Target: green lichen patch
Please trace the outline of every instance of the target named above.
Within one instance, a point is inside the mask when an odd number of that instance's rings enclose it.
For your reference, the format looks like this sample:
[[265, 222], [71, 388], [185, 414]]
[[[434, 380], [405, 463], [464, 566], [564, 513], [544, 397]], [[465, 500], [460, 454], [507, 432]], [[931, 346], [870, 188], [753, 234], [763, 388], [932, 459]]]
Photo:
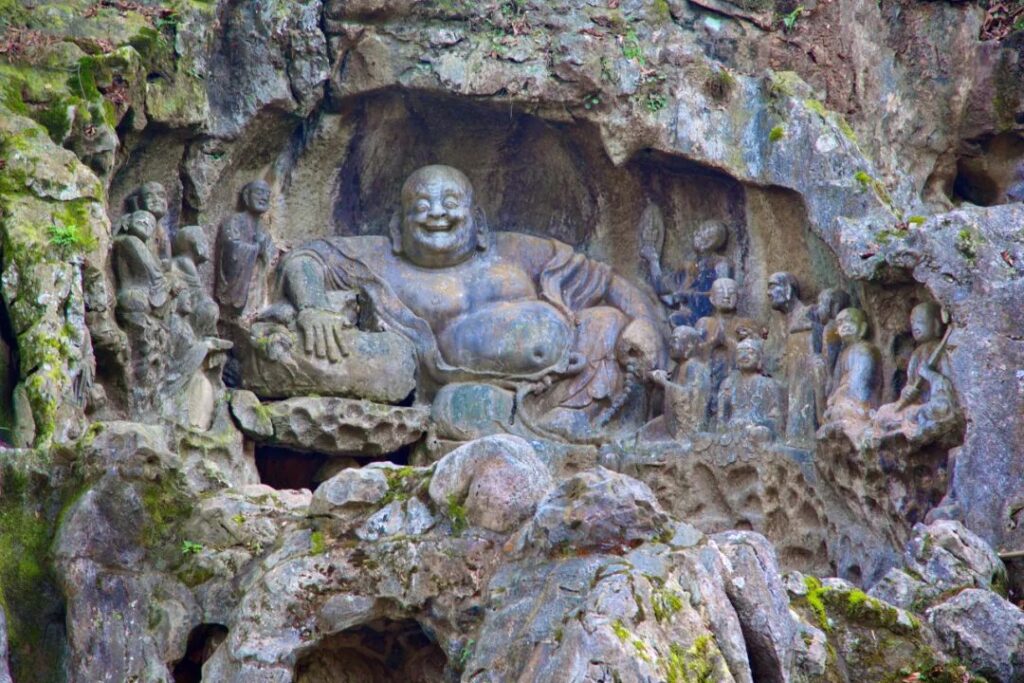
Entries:
[[[791, 605], [806, 621], [822, 629], [827, 637], [828, 666], [833, 672], [856, 671], [861, 680], [884, 681], [891, 683], [907, 680], [922, 681], [926, 680], [945, 681], [942, 677], [926, 678], [923, 672], [931, 670], [931, 664], [925, 666], [922, 662], [935, 662], [945, 659], [932, 646], [919, 621], [912, 615], [852, 587], [823, 585], [819, 579], [809, 576], [804, 578], [807, 593], [794, 599]], [[918, 672], [919, 678], [907, 679], [914, 672]], [[898, 675], [893, 672], [905, 672]]]
[[683, 605], [682, 595], [676, 591], [666, 588], [661, 588], [653, 591], [651, 599], [652, 609], [656, 619], [659, 623], [670, 621], [674, 615], [682, 609]]
[[414, 496], [422, 485], [426, 482], [429, 475], [429, 470], [418, 470], [412, 467], [406, 466], [401, 468], [387, 469], [384, 472], [388, 485], [388, 491], [382, 499], [380, 504], [385, 505], [393, 501], [404, 501]]
[[[156, 480], [140, 484], [139, 493], [145, 514], [139, 544], [148, 550], [158, 564], [179, 565], [184, 555], [193, 554], [194, 546], [185, 546], [186, 539], [180, 538], [180, 525], [192, 514], [193, 504], [181, 474], [177, 472], [168, 472]], [[190, 548], [189, 554], [184, 552], [185, 548]]]
[[785, 127], [781, 125], [775, 125], [769, 132], [768, 136], [768, 140], [773, 143], [780, 141], [781, 139], [785, 137]]
[[0, 453], [0, 601], [7, 619], [11, 669], [14, 680], [63, 681], [62, 658], [66, 644], [55, 636], [54, 626], [63, 623], [63, 599], [53, 571], [52, 545], [63, 514], [82, 491], [55, 466], [52, 451], [12, 452]]
[[453, 533], [458, 536], [467, 529], [469, 525], [465, 506], [461, 503], [455, 494], [450, 494], [447, 499], [446, 513], [451, 523]]
[[315, 531], [311, 533], [310, 542], [310, 553], [314, 555], [320, 555], [326, 552], [326, 544], [325, 537], [322, 531]]
[[705, 634], [696, 638], [692, 646], [685, 648], [674, 642], [670, 647], [670, 652], [662, 663], [667, 683], [713, 683], [726, 679], [728, 672], [724, 659], [713, 637]]
[[983, 240], [980, 234], [974, 230], [967, 228], [962, 228], [957, 233], [955, 237], [955, 247], [963, 256], [968, 262], [973, 263], [977, 256], [980, 245]]
[[876, 197], [898, 220], [902, 221], [902, 211], [895, 206], [890, 194], [883, 183], [865, 171], [861, 170], [854, 174], [854, 178], [859, 184], [864, 191], [869, 190], [873, 192]]

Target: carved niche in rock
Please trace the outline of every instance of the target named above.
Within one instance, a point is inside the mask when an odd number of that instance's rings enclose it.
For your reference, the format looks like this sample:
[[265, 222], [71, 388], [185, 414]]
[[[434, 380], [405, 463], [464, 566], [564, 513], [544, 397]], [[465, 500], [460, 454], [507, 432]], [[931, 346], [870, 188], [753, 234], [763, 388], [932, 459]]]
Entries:
[[907, 370], [907, 383], [897, 401], [882, 406], [874, 415], [872, 427], [872, 445], [877, 447], [901, 436], [908, 444], [920, 446], [936, 441], [957, 430], [960, 422], [957, 402], [951, 379], [950, 365], [944, 354], [951, 327], [947, 328], [942, 319], [942, 313], [938, 304], [930, 302], [916, 305], [910, 315], [911, 332], [917, 345], [910, 358]]
[[[243, 385], [267, 387], [275, 359], [283, 376], [288, 366], [315, 363], [344, 366], [357, 348], [369, 358], [394, 352], [379, 363], [381, 382], [393, 375], [382, 363], [396, 364], [403, 383], [406, 357], [415, 358], [416, 401], [431, 404], [436, 430], [442, 438], [461, 439], [466, 434], [514, 432], [561, 441], [585, 441], [603, 433], [639, 427], [649, 416], [642, 377], [665, 364], [663, 318], [651, 297], [598, 262], [589, 259], [562, 242], [517, 233], [491, 232], [474, 202], [473, 188], [465, 174], [447, 166], [428, 166], [411, 173], [401, 190], [401, 210], [392, 223], [390, 236], [335, 237], [312, 241], [293, 250], [280, 264], [277, 299], [261, 313], [252, 331], [252, 354], [264, 347], [256, 377], [248, 373], [255, 365], [243, 360]], [[479, 425], [475, 409], [482, 392], [499, 411]], [[397, 335], [412, 353], [401, 353], [397, 340], [370, 349], [366, 340], [384, 334]]]
[[664, 226], [660, 210], [653, 203], [645, 211], [641, 221], [641, 243], [640, 258], [648, 264], [652, 284], [661, 301], [672, 311], [668, 319], [673, 326], [693, 325], [701, 318], [712, 315], [714, 307], [711, 301], [711, 294], [714, 282], [721, 278], [732, 278], [734, 274], [731, 262], [722, 253], [727, 245], [729, 232], [727, 227], [722, 221], [712, 220], [703, 222], [693, 236], [693, 247], [697, 259], [678, 270], [666, 272], [662, 268], [660, 254], [663, 240]]

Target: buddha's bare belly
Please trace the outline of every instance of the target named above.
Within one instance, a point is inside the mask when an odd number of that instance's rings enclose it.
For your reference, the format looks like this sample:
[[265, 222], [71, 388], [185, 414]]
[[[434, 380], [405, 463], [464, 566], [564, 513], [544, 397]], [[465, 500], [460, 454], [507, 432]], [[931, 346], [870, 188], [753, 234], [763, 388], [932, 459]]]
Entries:
[[548, 303], [534, 300], [521, 301], [492, 303], [457, 317], [447, 324], [437, 337], [440, 351], [447, 362], [452, 365], [477, 371], [507, 373], [511, 375], [523, 375], [535, 373], [553, 366], [561, 360], [571, 347], [573, 330], [560, 312]]

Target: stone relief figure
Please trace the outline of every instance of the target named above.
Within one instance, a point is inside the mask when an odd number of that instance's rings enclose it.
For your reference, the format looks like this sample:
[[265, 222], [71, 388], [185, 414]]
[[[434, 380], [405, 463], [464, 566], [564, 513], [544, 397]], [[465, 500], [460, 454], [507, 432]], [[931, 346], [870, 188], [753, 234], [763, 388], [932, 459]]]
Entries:
[[719, 221], [711, 220], [701, 224], [693, 237], [693, 246], [697, 259], [678, 271], [664, 273], [660, 261], [660, 245], [642, 239], [641, 258], [648, 263], [653, 285], [662, 302], [675, 312], [669, 315], [672, 326], [692, 325], [701, 318], [711, 315], [714, 309], [711, 299], [711, 289], [715, 280], [721, 278], [731, 278], [733, 274], [731, 262], [721, 253], [728, 240], [728, 230], [725, 224]]
[[157, 261], [151, 248], [157, 229], [157, 219], [151, 212], [140, 210], [132, 213], [122, 224], [122, 231], [114, 237], [114, 267], [117, 284], [117, 310], [120, 317], [132, 313], [161, 314], [168, 299], [168, 285], [161, 264]]
[[221, 225], [217, 239], [217, 262], [215, 278], [215, 293], [217, 300], [236, 316], [242, 312], [249, 300], [252, 285], [266, 269], [272, 261], [275, 251], [272, 239], [260, 224], [261, 217], [269, 208], [271, 187], [263, 181], [253, 181], [244, 186], [240, 194], [242, 211], [236, 212]]
[[209, 260], [209, 247], [204, 231], [200, 226], [192, 225], [178, 229], [173, 244], [172, 274], [177, 291], [176, 302], [176, 312], [186, 319], [193, 333], [198, 337], [215, 336], [219, 310], [212, 298], [206, 291], [197, 268]]
[[781, 353], [781, 372], [788, 386], [788, 412], [785, 433], [788, 440], [796, 442], [808, 442], [813, 440], [818, 426], [817, 406], [818, 402], [815, 395], [816, 375], [822, 374], [822, 369], [815, 370], [816, 361], [820, 360], [813, 352], [811, 309], [800, 301], [798, 283], [794, 275], [787, 272], [776, 272], [769, 276], [767, 290], [772, 308], [783, 315], [781, 334], [783, 338], [775, 342]]
[[856, 445], [860, 443], [860, 436], [873, 408], [878, 407], [881, 388], [881, 356], [876, 346], [867, 340], [868, 322], [865, 314], [860, 308], [847, 308], [839, 313], [836, 320], [836, 327], [843, 344], [834, 372], [833, 391], [828, 397], [825, 415], [826, 423], [819, 432], [820, 437], [841, 428]]
[[160, 182], [150, 181], [145, 183], [126, 198], [126, 208], [128, 212], [146, 211], [154, 216], [156, 225], [151, 243], [151, 248], [155, 256], [161, 263], [168, 264], [171, 254], [169, 235], [163, 221], [168, 211], [168, 202], [166, 190]]
[[[711, 382], [711, 397], [717, 396], [723, 380], [734, 367], [736, 342], [735, 332], [738, 319], [735, 314], [738, 298], [738, 283], [730, 278], [719, 278], [712, 284], [710, 297], [714, 313], [697, 321], [696, 328], [702, 335], [702, 342], [698, 353], [709, 363]], [[711, 406], [712, 413], [717, 413], [717, 405], [712, 399]]]
[[840, 312], [852, 305], [849, 293], [837, 288], [826, 288], [819, 293], [817, 304], [811, 308], [810, 315], [812, 322], [812, 345], [816, 358], [813, 368], [815, 385], [816, 413], [819, 426], [823, 424], [827, 398], [831, 392], [834, 369], [842, 348], [842, 342], [836, 330], [836, 318]]
[[665, 370], [656, 370], [651, 373], [651, 379], [665, 390], [664, 423], [669, 436], [678, 440], [693, 432], [708, 431], [709, 427], [711, 392], [711, 375], [708, 363], [695, 355], [702, 342], [702, 334], [691, 326], [680, 326], [673, 329], [669, 348], [670, 356], [678, 363], [670, 380]]
[[[288, 318], [281, 311], [290, 309], [306, 354], [332, 363], [344, 362], [352, 319], [330, 309], [332, 292], [359, 292], [362, 327], [395, 332], [414, 347], [417, 367], [417, 401], [431, 403], [439, 434], [445, 438], [462, 438], [479, 430], [459, 426], [468, 405], [484, 400], [511, 408], [501, 420], [488, 420], [492, 432], [518, 425], [529, 433], [571, 441], [590, 438], [635, 384], [628, 376], [644, 376], [665, 364], [661, 317], [653, 300], [602, 264], [588, 259], [560, 241], [515, 233], [491, 232], [474, 202], [473, 188], [465, 174], [448, 166], [428, 166], [411, 173], [401, 190], [401, 211], [392, 223], [390, 236], [335, 237], [311, 242], [292, 251], [281, 265], [278, 281], [282, 298], [271, 307], [281, 322]], [[607, 428], [613, 430], [623, 421], [616, 417]]]
[[950, 377], [952, 372], [944, 353], [950, 329], [945, 327], [940, 307], [935, 303], [929, 302], [916, 305], [910, 315], [911, 332], [917, 345], [909, 361], [907, 373], [908, 381], [896, 402], [884, 405], [877, 411], [874, 421], [875, 440], [879, 441], [901, 434], [908, 442], [920, 445], [934, 440], [955, 426], [957, 419], [957, 402]]
[[737, 368], [724, 380], [718, 395], [718, 416], [720, 429], [746, 431], [751, 438], [757, 441], [766, 442], [778, 436], [785, 423], [785, 388], [780, 382], [762, 374], [763, 342], [756, 338], [746, 338], [739, 342], [736, 351]]
[[833, 371], [842, 347], [842, 343], [836, 330], [836, 318], [841, 311], [851, 306], [851, 298], [847, 292], [838, 288], [825, 288], [819, 294], [816, 305], [811, 309], [810, 314], [813, 324], [813, 348], [815, 353], [821, 355], [825, 362], [825, 368], [830, 375]]
[[113, 256], [114, 272], [117, 285], [115, 317], [127, 333], [131, 349], [131, 363], [134, 382], [133, 393], [136, 402], [143, 410], [151, 406], [157, 384], [167, 366], [166, 350], [168, 338], [163, 319], [166, 314], [169, 292], [167, 278], [151, 247], [157, 228], [157, 219], [149, 211], [134, 211], [121, 224], [121, 231], [113, 239]]

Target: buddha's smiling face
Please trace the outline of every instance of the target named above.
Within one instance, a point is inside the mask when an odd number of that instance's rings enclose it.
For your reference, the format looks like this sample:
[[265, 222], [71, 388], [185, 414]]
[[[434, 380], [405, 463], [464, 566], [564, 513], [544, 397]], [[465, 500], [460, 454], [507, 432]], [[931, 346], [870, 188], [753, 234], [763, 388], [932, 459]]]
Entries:
[[402, 251], [413, 263], [426, 267], [443, 267], [456, 264], [471, 255], [477, 245], [477, 228], [473, 220], [472, 187], [467, 178], [458, 170], [444, 166], [427, 166], [413, 173], [406, 182], [402, 191], [403, 218], [402, 227]]

